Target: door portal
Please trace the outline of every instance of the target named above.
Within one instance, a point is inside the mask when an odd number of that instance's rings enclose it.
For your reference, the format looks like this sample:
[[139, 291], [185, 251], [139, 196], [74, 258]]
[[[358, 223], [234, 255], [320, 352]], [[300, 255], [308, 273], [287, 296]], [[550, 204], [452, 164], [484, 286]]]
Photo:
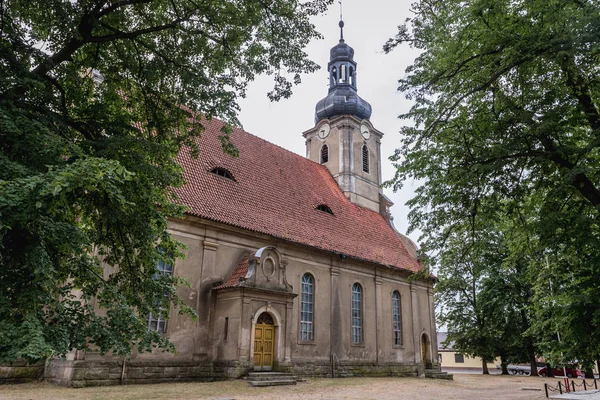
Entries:
[[272, 371], [274, 355], [274, 346], [275, 328], [272, 316], [268, 313], [264, 312], [259, 317], [255, 326], [254, 349], [254, 369], [258, 371]]
[[423, 333], [421, 339], [421, 346], [422, 360], [425, 366], [425, 368], [432, 368], [432, 362], [431, 358], [430, 349], [429, 339], [427, 335], [428, 334]]

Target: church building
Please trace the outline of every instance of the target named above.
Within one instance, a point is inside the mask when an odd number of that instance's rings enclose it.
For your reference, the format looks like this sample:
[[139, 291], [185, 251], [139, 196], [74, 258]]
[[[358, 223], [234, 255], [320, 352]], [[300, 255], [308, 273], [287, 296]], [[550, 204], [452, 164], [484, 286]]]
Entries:
[[150, 314], [147, 327], [164, 335], [178, 348], [176, 354], [161, 352], [134, 354], [127, 361], [91, 352], [73, 354], [70, 360], [56, 360], [47, 365], [46, 378], [51, 381], [72, 386], [237, 378], [254, 371], [280, 371], [309, 376], [421, 376], [438, 368], [432, 279], [409, 280], [410, 276], [422, 269], [414, 243], [394, 229], [389, 209], [392, 204], [381, 191], [381, 145], [384, 135], [371, 123], [371, 105], [358, 96], [357, 67], [353, 50], [342, 37], [330, 51], [328, 94], [316, 104], [315, 125], [297, 136], [307, 144], [305, 158], [237, 128], [230, 135], [240, 157], [223, 154], [219, 137], [223, 123], [215, 119], [205, 122], [206, 129], [199, 141], [199, 158], [193, 158], [184, 150], [179, 157], [187, 184], [176, 191], [180, 201], [190, 208], [183, 219], [170, 221], [170, 233], [188, 247], [186, 257], [172, 265], [159, 265], [160, 272], [185, 277], [192, 286], [179, 289], [179, 296], [198, 312], [198, 321], [172, 311], [167, 319]]

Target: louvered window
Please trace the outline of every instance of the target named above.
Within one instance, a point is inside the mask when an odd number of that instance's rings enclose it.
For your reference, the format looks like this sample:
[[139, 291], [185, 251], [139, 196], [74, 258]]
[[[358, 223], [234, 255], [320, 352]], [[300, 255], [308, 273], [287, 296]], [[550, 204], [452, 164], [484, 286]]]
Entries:
[[320, 155], [321, 160], [321, 164], [327, 163], [329, 158], [328, 148], [327, 144], [324, 144], [321, 149]]
[[364, 172], [369, 173], [369, 151], [366, 145], [363, 145], [362, 150], [362, 168]]
[[363, 332], [362, 309], [362, 289], [359, 283], [355, 283], [352, 288], [352, 344], [363, 344]]
[[305, 341], [314, 341], [314, 327], [313, 323], [314, 319], [314, 278], [309, 274], [307, 273], [303, 275], [301, 285], [301, 308], [300, 312], [301, 316], [300, 340]]

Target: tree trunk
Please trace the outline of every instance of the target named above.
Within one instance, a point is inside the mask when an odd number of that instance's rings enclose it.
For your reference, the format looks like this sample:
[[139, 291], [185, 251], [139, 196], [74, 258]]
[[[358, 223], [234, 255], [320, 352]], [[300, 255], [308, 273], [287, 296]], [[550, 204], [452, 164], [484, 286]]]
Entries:
[[486, 360], [483, 358], [482, 357], [482, 362], [483, 374], [485, 375], [489, 375], [489, 371], [488, 369]]
[[501, 374], [504, 375], [509, 375], [509, 373], [507, 367], [508, 363], [506, 359], [506, 355], [503, 351], [500, 356], [501, 358]]
[[596, 367], [599, 374], [600, 374], [600, 359], [599, 357], [596, 361]]
[[553, 368], [549, 365], [551, 364], [546, 363], [546, 369], [547, 377], [554, 377], [553, 370]]
[[583, 371], [585, 379], [586, 378], [594, 379], [593, 364], [589, 366], [586, 366], [584, 371]]
[[529, 338], [527, 345], [527, 351], [529, 359], [530, 365], [530, 376], [532, 377], [536, 377], [538, 376], [537, 369], [537, 363], [535, 354], [535, 350], [532, 342]]

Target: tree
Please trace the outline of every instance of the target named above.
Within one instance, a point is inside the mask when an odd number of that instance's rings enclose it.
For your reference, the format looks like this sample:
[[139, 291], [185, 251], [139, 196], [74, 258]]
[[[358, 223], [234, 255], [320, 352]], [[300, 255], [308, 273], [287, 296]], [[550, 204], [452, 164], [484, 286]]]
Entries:
[[[462, 353], [483, 358], [483, 373], [488, 374], [486, 361], [490, 361], [500, 356], [503, 374], [508, 374], [507, 366], [509, 362], [529, 362], [534, 372], [536, 368], [534, 339], [528, 331], [531, 325], [529, 309], [533, 296], [528, 277], [528, 253], [521, 242], [514, 238], [521, 232], [513, 227], [508, 228], [506, 223], [499, 223], [492, 219], [479, 218], [482, 222], [470, 225], [456, 226], [439, 258], [438, 283], [436, 287], [436, 299], [440, 309], [439, 321], [448, 326], [448, 340], [454, 341], [454, 349]], [[521, 247], [521, 251], [512, 253], [510, 247], [516, 245]]]
[[447, 325], [448, 330], [447, 341], [452, 342], [454, 351], [471, 356], [480, 357], [482, 361], [483, 373], [488, 375], [487, 362], [495, 358], [490, 335], [488, 334], [489, 326], [488, 316], [484, 311], [485, 304], [480, 301], [486, 265], [483, 264], [483, 242], [474, 242], [468, 231], [454, 233], [449, 239], [452, 246], [440, 256], [438, 280], [436, 288], [436, 301], [441, 310], [439, 314], [438, 323]]
[[[578, 321], [586, 321], [585, 334], [598, 338], [600, 327], [597, 300], [590, 295], [600, 291], [596, 269], [599, 252], [597, 245], [600, 198], [600, 161], [599, 157], [600, 117], [598, 106], [600, 95], [598, 55], [600, 51], [600, 5], [597, 0], [515, 0], [493, 0], [459, 1], [422, 0], [412, 5], [415, 14], [383, 48], [388, 51], [405, 42], [423, 51], [398, 85], [415, 104], [403, 117], [416, 124], [402, 128], [402, 145], [392, 158], [397, 168], [396, 177], [388, 184], [399, 190], [407, 177], [425, 182], [410, 203], [412, 209], [409, 217], [412, 228], [420, 228], [424, 233], [426, 250], [448, 250], [448, 240], [456, 227], [479, 215], [491, 215], [485, 208], [499, 207], [503, 212], [495, 217], [501, 220], [518, 211], [531, 220], [528, 233], [535, 241], [531, 254], [541, 258], [529, 261], [530, 283], [535, 286], [534, 307], [535, 315], [551, 318], [543, 323], [560, 324], [574, 339], [563, 343], [572, 351], [564, 353], [581, 360], [598, 353], [595, 341], [575, 344], [576, 335], [582, 331]], [[559, 287], [563, 297], [561, 312], [550, 312], [554, 307], [549, 300], [547, 276], [536, 275], [533, 268], [541, 268], [544, 254], [552, 255], [555, 271], [562, 281]], [[546, 352], [560, 350], [555, 340], [544, 340]], [[548, 328], [532, 327], [536, 335]]]
[[[169, 276], [155, 277], [155, 267], [160, 259], [169, 263], [181, 255], [182, 246], [167, 233], [168, 217], [180, 217], [184, 210], [170, 190], [183, 184], [181, 170], [175, 158], [184, 146], [195, 152], [195, 137], [202, 133], [202, 120], [218, 116], [235, 125], [238, 99], [257, 74], [273, 74], [275, 85], [269, 96], [273, 101], [290, 95], [292, 86], [300, 82], [300, 75], [318, 69], [302, 50], [311, 39], [320, 37], [308, 17], [324, 11], [331, 0], [293, 1], [153, 0], [3, 0], [0, 9], [0, 362], [21, 357], [31, 361], [89, 347], [126, 356], [136, 347], [143, 351], [157, 346], [174, 350], [166, 339], [146, 328], [146, 316], [174, 305], [192, 316], [195, 311], [176, 295], [176, 287], [186, 282]], [[222, 136], [223, 149], [235, 156], [226, 128]]]

